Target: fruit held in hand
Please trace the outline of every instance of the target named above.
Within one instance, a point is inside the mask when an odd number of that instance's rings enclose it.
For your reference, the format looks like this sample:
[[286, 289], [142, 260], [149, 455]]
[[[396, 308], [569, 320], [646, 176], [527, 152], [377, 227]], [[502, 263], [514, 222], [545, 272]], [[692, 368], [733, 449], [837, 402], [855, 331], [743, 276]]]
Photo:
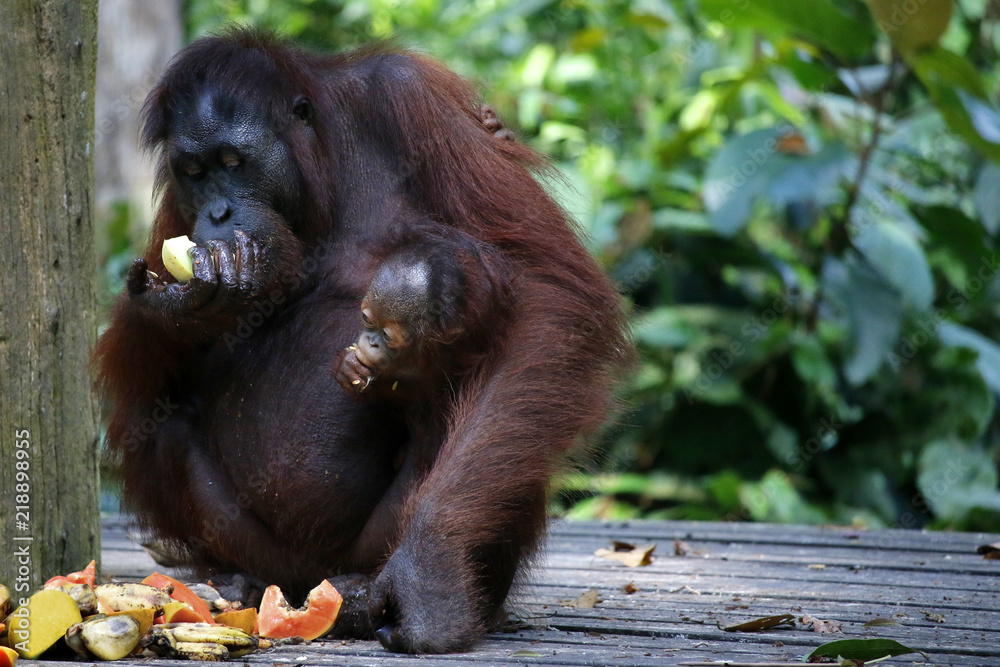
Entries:
[[260, 607], [257, 623], [260, 636], [269, 638], [278, 639], [298, 636], [305, 640], [313, 640], [327, 633], [332, 627], [342, 605], [342, 597], [328, 581], [324, 581], [309, 593], [305, 607], [301, 609], [290, 608], [279, 587], [273, 584], [266, 589]]
[[193, 262], [188, 253], [189, 249], [197, 245], [184, 235], [165, 240], [162, 246], [162, 259], [167, 270], [181, 283], [185, 283], [193, 279]]

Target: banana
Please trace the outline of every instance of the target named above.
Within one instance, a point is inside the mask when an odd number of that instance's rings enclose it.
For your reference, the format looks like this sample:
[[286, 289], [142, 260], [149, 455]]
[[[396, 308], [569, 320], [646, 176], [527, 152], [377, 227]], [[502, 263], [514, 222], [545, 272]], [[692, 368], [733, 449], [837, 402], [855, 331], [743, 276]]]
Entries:
[[[64, 634], [64, 640], [68, 647], [82, 659], [88, 659], [92, 656], [82, 641], [82, 635], [80, 634], [82, 622], [71, 625]], [[93, 618], [108, 618], [103, 614], [99, 614]]]
[[232, 655], [224, 645], [208, 642], [178, 642], [175, 647], [176, 657], [192, 660], [205, 661], [225, 661]]
[[94, 590], [99, 600], [102, 610], [121, 611], [146, 608], [153, 608], [157, 615], [162, 614], [164, 605], [172, 601], [168, 593], [155, 587], [139, 583], [110, 583], [99, 586]]
[[158, 655], [166, 657], [175, 657], [177, 654], [177, 643], [172, 634], [169, 634], [162, 630], [162, 626], [155, 624], [145, 636], [141, 638], [139, 645], [142, 648], [147, 648]]
[[222, 597], [218, 590], [208, 584], [202, 583], [185, 584], [193, 592], [206, 603], [212, 612], [222, 612], [241, 609], [243, 605], [237, 601], [229, 601]]
[[137, 647], [140, 637], [140, 626], [138, 620], [129, 616], [121, 615], [110, 617], [102, 616], [91, 618], [70, 627], [66, 632], [65, 641], [78, 654], [86, 657], [92, 655], [102, 660], [118, 660], [128, 655]]
[[210, 625], [206, 623], [175, 623], [159, 625], [163, 632], [171, 634], [176, 642], [221, 644], [226, 647], [231, 657], [239, 657], [247, 654], [257, 649], [259, 645], [258, 639], [237, 628], [219, 625]]
[[[258, 638], [248, 634], [240, 629], [204, 623], [175, 623], [155, 625], [148, 636], [142, 640], [144, 645], [163, 657], [186, 657], [190, 659], [213, 660], [222, 660], [228, 657], [239, 657], [249, 654], [258, 648], [260, 644]], [[218, 650], [213, 648], [196, 651], [192, 647], [198, 645], [213, 647], [220, 646], [226, 650], [225, 657], [211, 657], [220, 655]], [[193, 657], [196, 655], [209, 657]]]
[[64, 584], [58, 588], [68, 594], [73, 598], [84, 617], [94, 615], [98, 609], [98, 600], [95, 591], [89, 584], [83, 583], [79, 584]]

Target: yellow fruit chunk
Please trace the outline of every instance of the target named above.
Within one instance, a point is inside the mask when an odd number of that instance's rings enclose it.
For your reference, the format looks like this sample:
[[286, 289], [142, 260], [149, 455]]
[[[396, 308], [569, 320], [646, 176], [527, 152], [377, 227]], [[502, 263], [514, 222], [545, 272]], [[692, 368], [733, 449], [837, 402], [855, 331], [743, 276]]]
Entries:
[[163, 618], [163, 623], [194, 623], [203, 622], [202, 617], [186, 603], [178, 601], [174, 601], [164, 605]]
[[21, 657], [28, 659], [34, 659], [61, 639], [68, 628], [74, 624], [83, 620], [76, 602], [70, 595], [60, 590], [42, 590], [30, 597], [25, 605], [19, 608], [9, 617], [8, 642]]
[[224, 612], [215, 616], [216, 623], [227, 626], [240, 629], [251, 635], [255, 633], [257, 621], [257, 608], [250, 607], [242, 610]]
[[184, 235], [179, 237], [168, 239], [163, 242], [161, 255], [166, 269], [181, 283], [185, 283], [193, 279], [193, 262], [188, 253], [189, 249], [197, 245]]
[[902, 2], [898, 0], [867, 0], [873, 15], [880, 28], [888, 35], [893, 46], [903, 54], [914, 53], [936, 45], [948, 26], [952, 15], [954, 0], [921, 0], [921, 2]]

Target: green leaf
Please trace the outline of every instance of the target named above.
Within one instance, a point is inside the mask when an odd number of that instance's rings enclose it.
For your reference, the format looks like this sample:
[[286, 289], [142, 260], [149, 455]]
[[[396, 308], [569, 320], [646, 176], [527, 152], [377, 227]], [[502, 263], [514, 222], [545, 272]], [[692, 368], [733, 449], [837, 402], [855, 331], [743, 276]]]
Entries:
[[830, 261], [824, 270], [824, 278], [829, 292], [841, 302], [850, 334], [848, 353], [843, 367], [846, 378], [852, 385], [861, 385], [877, 372], [888, 354], [899, 340], [903, 311], [902, 300], [898, 292], [894, 289], [860, 257], [849, 253], [845, 262]]
[[785, 472], [777, 470], [769, 470], [759, 483], [747, 483], [742, 486], [740, 495], [742, 503], [755, 521], [761, 521], [781, 523], [798, 523], [813, 524], [823, 522], [826, 518], [819, 510], [808, 504], [795, 488]]
[[943, 322], [938, 329], [941, 340], [948, 345], [973, 349], [978, 353], [976, 365], [984, 380], [993, 391], [1000, 395], [1000, 345], [971, 329], [951, 322]]
[[945, 32], [951, 18], [953, 6], [953, 0], [925, 0], [911, 5], [893, 0], [868, 0], [868, 4], [878, 24], [888, 36], [893, 45], [902, 53], [911, 53], [934, 46]]
[[820, 646], [803, 658], [803, 662], [812, 662], [814, 658], [826, 657], [835, 659], [839, 657], [857, 660], [870, 661], [885, 657], [893, 657], [913, 653], [919, 653], [919, 651], [908, 647], [893, 640], [883, 639], [846, 639], [826, 643]]
[[822, 205], [831, 203], [841, 196], [837, 184], [855, 169], [856, 158], [840, 143], [831, 143], [810, 156], [794, 156], [778, 152], [779, 141], [793, 130], [786, 125], [756, 131], [730, 139], [709, 163], [706, 173], [704, 189], [704, 200], [716, 230], [722, 235], [730, 236], [745, 228], [757, 199], [764, 198], [773, 206], [783, 206], [791, 202], [812, 201]]
[[918, 464], [917, 487], [937, 517], [952, 521], [959, 521], [973, 508], [982, 508], [1000, 511], [1000, 492], [997, 488], [998, 475], [992, 456], [981, 448], [969, 446], [953, 440], [940, 440], [927, 445], [921, 454]]
[[701, 0], [700, 4], [707, 17], [728, 24], [752, 27], [780, 35], [790, 31], [821, 47], [844, 57], [868, 55], [873, 50], [874, 36], [870, 24], [862, 23], [842, 12], [830, 0], [797, 0], [790, 2], [783, 0], [755, 0], [751, 2], [737, 3], [730, 0]]
[[684, 312], [672, 307], [663, 307], [655, 309], [646, 315], [635, 328], [634, 332], [636, 340], [641, 343], [656, 348], [682, 348], [687, 346], [699, 335], [699, 331], [686, 317]]
[[833, 388], [836, 381], [836, 372], [823, 346], [815, 336], [801, 336], [796, 340], [792, 350], [792, 361], [795, 369], [800, 378], [809, 385], [814, 385], [825, 388]]
[[775, 174], [767, 189], [766, 196], [772, 205], [781, 206], [798, 201], [814, 201], [821, 206], [830, 204], [840, 199], [842, 195], [839, 185], [842, 180], [855, 176], [857, 159], [841, 142], [831, 142], [812, 155], [786, 158], [784, 168]]
[[1000, 228], [1000, 166], [991, 162], [985, 164], [978, 176], [973, 194], [973, 201], [983, 226], [990, 234], [996, 234]]
[[754, 203], [770, 184], [773, 175], [788, 165], [790, 158], [777, 152], [778, 140], [788, 132], [788, 128], [775, 127], [756, 131], [730, 139], [723, 148], [714, 155], [707, 167], [704, 186], [704, 200], [714, 226], [720, 234], [731, 236], [744, 228], [748, 220]]
[[934, 293], [934, 285], [927, 259], [922, 248], [915, 238], [898, 224], [882, 220], [874, 220], [865, 225], [854, 235], [853, 244], [878, 271], [886, 281], [900, 292], [905, 303], [922, 310], [928, 308], [932, 304]]
[[997, 113], [984, 101], [987, 97], [981, 77], [974, 67], [959, 56], [941, 48], [936, 48], [915, 58], [911, 62], [917, 75], [926, 87], [934, 103], [950, 128], [978, 150], [996, 162], [1000, 162], [1000, 145], [997, 141], [997, 129], [990, 125]]
[[[938, 260], [934, 264], [944, 269], [952, 268], [946, 265], [942, 266], [947, 260], [940, 258], [941, 253], [945, 253], [958, 264], [950, 271], [944, 271], [954, 285], [965, 285], [971, 275], [979, 269], [983, 259], [990, 256], [992, 252], [988, 246], [983, 224], [970, 218], [959, 209], [946, 206], [932, 206], [925, 209], [917, 209], [917, 216], [921, 225], [930, 234], [927, 246]], [[1000, 208], [1000, 196], [996, 204]], [[1000, 182], [996, 185], [1000, 190]]]
[[943, 86], [965, 90], [980, 98], [985, 98], [987, 94], [980, 74], [968, 61], [957, 54], [942, 48], [935, 48], [920, 55], [911, 62], [917, 75], [925, 85], [934, 87]]
[[974, 128], [983, 139], [991, 144], [1000, 146], [1000, 113], [986, 102], [962, 90], [958, 90], [957, 93], [967, 113]]

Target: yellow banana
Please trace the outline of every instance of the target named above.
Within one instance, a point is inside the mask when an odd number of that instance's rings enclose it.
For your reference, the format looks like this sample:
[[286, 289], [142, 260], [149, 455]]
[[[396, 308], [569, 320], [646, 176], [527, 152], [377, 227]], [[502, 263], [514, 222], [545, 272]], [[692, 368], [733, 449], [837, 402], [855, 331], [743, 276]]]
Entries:
[[231, 655], [227, 648], [223, 645], [215, 643], [195, 642], [178, 642], [175, 648], [176, 656], [185, 659], [203, 661], [226, 661]]
[[95, 592], [99, 600], [99, 608], [103, 611], [124, 611], [137, 609], [150, 608], [154, 609], [157, 615], [162, 614], [164, 605], [172, 601], [168, 593], [152, 586], [139, 583], [109, 583], [96, 587]]
[[70, 627], [66, 632], [65, 641], [78, 654], [86, 656], [92, 655], [102, 660], [118, 660], [128, 655], [137, 647], [140, 637], [140, 626], [138, 620], [129, 616], [121, 615], [110, 617], [103, 616], [91, 618]]
[[171, 634], [177, 642], [196, 642], [221, 644], [227, 648], [231, 657], [239, 657], [258, 648], [259, 643], [257, 638], [240, 629], [221, 625], [210, 625], [206, 623], [177, 623], [162, 625], [163, 631]]
[[80, 610], [82, 616], [87, 617], [95, 614], [98, 609], [98, 600], [94, 590], [89, 584], [83, 583], [78, 584], [64, 584], [58, 588], [71, 596]]
[[206, 603], [212, 612], [223, 612], [241, 609], [243, 605], [239, 602], [226, 600], [215, 588], [204, 583], [191, 583], [186, 585], [193, 592]]
[[153, 650], [163, 655], [169, 655], [178, 651], [177, 645], [198, 643], [207, 644], [217, 644], [226, 647], [228, 657], [240, 657], [256, 650], [259, 646], [259, 639], [239, 629], [220, 625], [210, 625], [206, 623], [174, 623], [154, 626], [150, 634], [149, 643]]

